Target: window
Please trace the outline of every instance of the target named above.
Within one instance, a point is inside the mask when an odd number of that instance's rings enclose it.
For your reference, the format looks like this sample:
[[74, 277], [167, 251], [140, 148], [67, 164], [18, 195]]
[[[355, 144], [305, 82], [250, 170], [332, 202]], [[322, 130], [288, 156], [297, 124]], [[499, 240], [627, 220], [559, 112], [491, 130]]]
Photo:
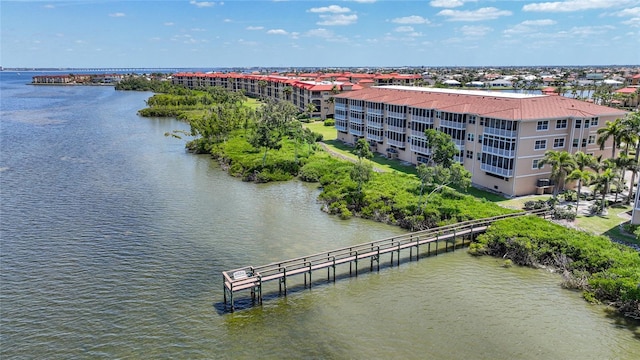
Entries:
[[573, 144], [571, 145], [575, 148], [577, 148], [579, 145], [579, 139], [573, 139]]
[[587, 143], [587, 139], [582, 139], [582, 147], [586, 147]]
[[478, 143], [482, 143], [483, 139], [483, 135], [479, 135], [478, 139]]
[[468, 120], [469, 124], [474, 124], [476, 123], [476, 119], [475, 115], [470, 115]]
[[589, 128], [590, 123], [589, 119], [585, 119], [584, 124], [584, 128]]
[[467, 150], [466, 153], [466, 158], [471, 159], [473, 159], [473, 151], [471, 151]]
[[556, 148], [563, 148], [565, 145], [565, 139], [563, 138], [555, 138], [553, 147]]
[[468, 133], [467, 136], [467, 140], [470, 141], [474, 141], [474, 133]]
[[581, 128], [582, 122], [582, 120], [578, 119], [576, 120], [575, 121], [575, 128], [577, 129]]
[[477, 160], [481, 160], [482, 156], [482, 154], [483, 153], [479, 152], [477, 154]]
[[539, 163], [541, 159], [533, 159], [532, 164], [532, 169], [539, 169]]
[[546, 140], [536, 140], [535, 143], [534, 149], [537, 150], [542, 150], [546, 149]]
[[596, 127], [597, 127], [599, 122], [598, 119], [599, 118], [592, 118], [591, 121], [591, 126]]
[[548, 130], [548, 128], [549, 122], [545, 120], [546, 121], [538, 121], [537, 124], [537, 131], [543, 131]]
[[592, 145], [593, 144], [596, 142], [596, 136], [594, 135], [589, 135], [588, 140], [588, 144]]
[[556, 120], [556, 129], [566, 129], [567, 127], [567, 119], [564, 119], [560, 120]]

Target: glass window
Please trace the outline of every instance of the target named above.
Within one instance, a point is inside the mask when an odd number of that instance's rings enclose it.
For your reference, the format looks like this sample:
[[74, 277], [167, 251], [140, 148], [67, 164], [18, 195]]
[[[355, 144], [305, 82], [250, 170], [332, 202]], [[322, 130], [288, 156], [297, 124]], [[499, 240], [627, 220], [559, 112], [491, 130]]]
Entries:
[[542, 150], [546, 149], [546, 140], [536, 140], [535, 143], [534, 149], [537, 150]]
[[538, 121], [537, 124], [537, 131], [541, 131], [548, 130], [548, 121]]

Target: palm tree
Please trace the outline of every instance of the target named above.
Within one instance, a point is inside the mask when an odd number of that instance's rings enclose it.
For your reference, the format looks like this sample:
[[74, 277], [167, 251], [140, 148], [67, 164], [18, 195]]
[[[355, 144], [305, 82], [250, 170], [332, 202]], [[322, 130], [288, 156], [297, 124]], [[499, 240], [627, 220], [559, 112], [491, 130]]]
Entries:
[[628, 113], [623, 122], [625, 132], [629, 134], [628, 139], [635, 148], [635, 155], [633, 165], [630, 169], [632, 173], [629, 186], [629, 195], [626, 202], [629, 205], [632, 197], [633, 197], [633, 193], [635, 178], [638, 171], [638, 166], [640, 158], [640, 112]]
[[259, 80], [258, 82], [258, 86], [260, 90], [260, 97], [263, 98], [264, 96], [264, 89], [265, 89], [267, 85], [267, 81], [263, 80]]
[[290, 101], [291, 101], [291, 95], [293, 91], [293, 88], [290, 86], [285, 86], [283, 90], [283, 92], [286, 96], [285, 100]]
[[581, 196], [582, 185], [589, 185], [594, 175], [592, 171], [587, 170], [588, 167], [594, 170], [597, 168], [596, 164], [596, 160], [594, 156], [585, 153], [581, 151], [577, 151], [573, 156], [574, 161], [576, 165], [575, 169], [571, 171], [567, 177], [567, 180], [572, 181], [577, 181], [578, 187], [577, 192], [576, 209], [576, 213], [578, 212], [580, 196]]
[[551, 167], [551, 173], [550, 177], [555, 183], [554, 185], [553, 196], [556, 200], [561, 185], [563, 186], [567, 175], [577, 166], [572, 156], [566, 151], [562, 151], [548, 150], [543, 157], [538, 163], [538, 168], [541, 168], [548, 163]]
[[578, 181], [578, 187], [576, 201], [576, 214], [578, 214], [582, 183], [583, 184], [588, 186], [592, 179], [594, 173], [590, 171], [586, 170], [581, 170], [577, 168], [567, 175], [567, 181]]
[[605, 127], [598, 129], [597, 132], [599, 136], [597, 140], [597, 144], [599, 145], [601, 150], [604, 150], [605, 144], [610, 137], [613, 141], [612, 148], [612, 153], [611, 158], [614, 158], [616, 149], [619, 145], [622, 135], [624, 131], [624, 127], [621, 119], [615, 119], [617, 120], [607, 122]]
[[599, 192], [602, 195], [600, 212], [601, 214], [604, 212], [606, 195], [609, 191], [610, 185], [617, 177], [617, 175], [614, 170], [616, 165], [611, 161], [608, 158], [605, 162], [605, 169], [595, 177], [594, 184], [596, 185], [595, 190]]

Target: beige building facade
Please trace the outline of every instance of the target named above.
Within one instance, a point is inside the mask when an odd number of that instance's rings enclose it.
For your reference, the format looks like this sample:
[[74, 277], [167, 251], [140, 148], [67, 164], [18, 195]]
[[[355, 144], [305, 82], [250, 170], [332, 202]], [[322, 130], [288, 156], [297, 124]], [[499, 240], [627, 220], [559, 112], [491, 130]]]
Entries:
[[367, 138], [373, 150], [389, 157], [415, 164], [427, 162], [431, 153], [424, 134], [425, 129], [436, 129], [451, 135], [459, 152], [455, 159], [472, 173], [472, 184], [511, 197], [552, 191], [549, 165], [538, 169], [538, 164], [547, 150], [566, 151], [573, 154], [579, 151], [606, 158], [611, 156], [612, 140], [608, 141], [602, 151], [597, 144], [597, 130], [607, 123], [625, 115], [625, 111], [559, 96], [518, 94], [514, 93], [426, 88], [402, 86], [381, 86], [335, 95], [335, 118], [338, 139], [348, 144], [354, 144], [360, 138]]
[[[387, 74], [333, 73], [269, 74], [222, 73], [215, 72], [211, 73], [177, 73], [172, 76], [172, 83], [190, 88], [213, 86], [221, 87], [231, 91], [242, 91], [248, 96], [259, 98], [268, 98], [293, 102], [300, 112], [308, 112], [311, 117], [323, 119], [332, 118], [334, 113], [334, 96], [340, 93], [358, 90], [376, 85], [412, 85], [417, 81], [421, 79], [421, 75], [391, 73]], [[308, 111], [312, 108], [308, 104], [313, 104], [314, 111]]]

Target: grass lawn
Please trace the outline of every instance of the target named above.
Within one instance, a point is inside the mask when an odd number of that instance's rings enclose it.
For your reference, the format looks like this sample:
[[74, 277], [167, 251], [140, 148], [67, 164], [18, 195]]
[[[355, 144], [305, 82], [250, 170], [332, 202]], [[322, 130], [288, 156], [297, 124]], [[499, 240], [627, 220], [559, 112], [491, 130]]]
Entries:
[[[581, 229], [595, 233], [605, 235], [618, 240], [639, 244], [640, 242], [635, 236], [620, 232], [619, 225], [627, 220], [618, 215], [631, 210], [630, 206], [618, 206], [609, 207], [607, 216], [580, 216], [575, 220], [574, 224]], [[526, 196], [510, 199], [505, 198], [497, 194], [471, 187], [465, 191], [463, 189], [461, 192], [492, 202], [511, 209], [523, 209], [525, 201], [533, 200], [547, 200], [552, 196], [548, 194]], [[357, 157], [352, 153], [353, 147], [336, 140], [337, 136], [337, 132], [333, 126], [324, 126], [324, 122], [320, 121], [309, 123], [304, 123], [303, 126], [323, 135], [323, 141], [330, 150], [355, 160]], [[371, 161], [374, 167], [383, 171], [395, 171], [403, 173], [416, 175], [416, 169], [414, 165], [404, 163], [397, 160], [391, 160], [382, 155], [375, 153], [374, 157]]]
[[324, 126], [324, 121], [316, 121], [309, 123], [303, 123], [303, 127], [308, 128], [312, 131], [323, 135], [323, 139], [325, 142], [328, 141], [335, 140], [337, 136], [337, 132], [334, 126]]
[[575, 222], [578, 227], [587, 231], [605, 235], [618, 240], [639, 244], [640, 242], [632, 235], [621, 232], [619, 225], [626, 221], [626, 217], [621, 217], [620, 215], [631, 210], [631, 206], [615, 205], [608, 208], [608, 212], [607, 215], [599, 216], [579, 216]]

